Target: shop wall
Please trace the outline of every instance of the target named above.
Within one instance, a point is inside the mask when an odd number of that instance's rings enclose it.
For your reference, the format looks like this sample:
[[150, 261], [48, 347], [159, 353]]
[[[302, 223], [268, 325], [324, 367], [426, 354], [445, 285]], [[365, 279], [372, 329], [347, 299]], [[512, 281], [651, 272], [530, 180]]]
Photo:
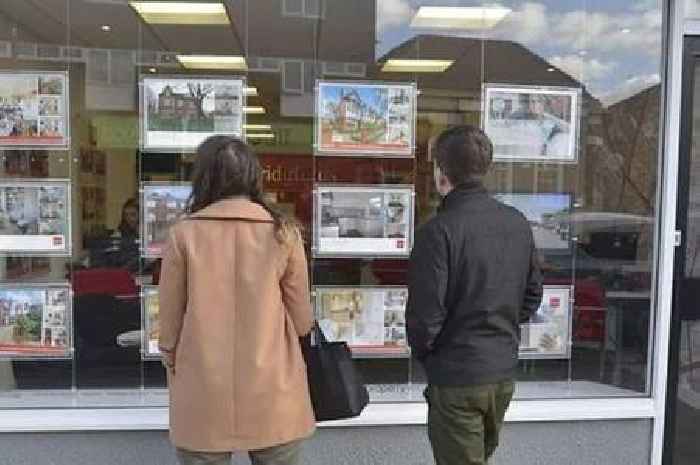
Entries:
[[[503, 445], [492, 465], [649, 465], [651, 420], [620, 421], [545, 423], [520, 423], [507, 425], [502, 440]], [[116, 432], [112, 433], [13, 434], [0, 434], [0, 448], [3, 452], [2, 465], [35, 465], [40, 464], [63, 465], [133, 465], [137, 464], [170, 465], [176, 462], [165, 432]], [[308, 465], [424, 465], [433, 463], [424, 428], [416, 426], [396, 427], [322, 429], [307, 445], [303, 464]], [[238, 465], [249, 463], [239, 457], [233, 464]]]

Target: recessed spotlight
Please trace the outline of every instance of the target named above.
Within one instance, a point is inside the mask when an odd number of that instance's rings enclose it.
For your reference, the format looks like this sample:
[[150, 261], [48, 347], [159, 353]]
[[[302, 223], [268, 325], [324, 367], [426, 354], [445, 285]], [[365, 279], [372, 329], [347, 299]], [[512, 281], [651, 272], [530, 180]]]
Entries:
[[112, 29], [110, 25], [102, 25], [101, 28], [102, 31], [105, 32], [110, 32]]
[[153, 67], [151, 67], [150, 69], [149, 67], [149, 72], [152, 73], [156, 73], [157, 71], [157, 69]]
[[546, 70], [549, 72], [554, 72], [555, 70], [555, 68], [551, 67], [550, 67]]

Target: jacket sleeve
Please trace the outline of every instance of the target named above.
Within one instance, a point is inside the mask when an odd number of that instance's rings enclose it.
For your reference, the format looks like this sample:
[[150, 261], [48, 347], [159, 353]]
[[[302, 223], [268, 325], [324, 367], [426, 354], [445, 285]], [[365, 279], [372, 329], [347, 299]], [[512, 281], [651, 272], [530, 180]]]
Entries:
[[524, 298], [523, 305], [520, 312], [519, 318], [521, 324], [528, 322], [532, 316], [536, 313], [541, 304], [543, 293], [543, 276], [540, 265], [540, 260], [538, 252], [533, 244], [531, 252], [530, 265], [530, 269]]
[[310, 332], [313, 327], [314, 321], [310, 298], [309, 288], [308, 267], [302, 240], [298, 239], [292, 247], [286, 267], [281, 280], [282, 300], [292, 320], [297, 333], [301, 337], [305, 336]]
[[419, 360], [423, 360], [433, 349], [437, 338], [443, 328], [447, 315], [447, 310], [445, 303], [448, 279], [448, 250], [447, 237], [436, 223], [429, 223], [418, 231], [412, 252], [409, 268], [409, 294], [406, 312], [407, 333], [409, 344], [413, 352]]
[[159, 288], [159, 318], [160, 326], [159, 347], [165, 358], [174, 361], [173, 355], [177, 348], [183, 323], [187, 302], [187, 262], [178, 242], [175, 232], [175, 228], [171, 228], [165, 249], [161, 269]]

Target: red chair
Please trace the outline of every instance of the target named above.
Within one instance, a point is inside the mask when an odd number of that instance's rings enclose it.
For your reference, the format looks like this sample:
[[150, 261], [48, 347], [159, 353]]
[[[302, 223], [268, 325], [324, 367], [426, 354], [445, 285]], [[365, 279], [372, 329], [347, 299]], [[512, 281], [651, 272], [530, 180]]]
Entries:
[[119, 299], [131, 299], [138, 298], [138, 288], [130, 272], [126, 269], [114, 268], [92, 268], [82, 270], [74, 271], [72, 279], [74, 294], [77, 296], [88, 294], [96, 294], [109, 295]]

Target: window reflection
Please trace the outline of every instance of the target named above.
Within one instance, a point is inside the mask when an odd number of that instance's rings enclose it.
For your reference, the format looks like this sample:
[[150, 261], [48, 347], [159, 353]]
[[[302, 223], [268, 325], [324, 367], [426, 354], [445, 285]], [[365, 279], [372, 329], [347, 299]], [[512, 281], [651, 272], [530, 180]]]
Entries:
[[[141, 150], [139, 79], [145, 76], [246, 78], [244, 130], [260, 155], [267, 198], [303, 222], [308, 245], [312, 244], [313, 183], [408, 184], [415, 186], [416, 224], [429, 219], [439, 204], [428, 147], [430, 138], [453, 124], [483, 124], [486, 110], [528, 129], [525, 140], [548, 128], [547, 140], [554, 153], [567, 144], [552, 141], [576, 123], [575, 157], [562, 163], [538, 159], [542, 148], [526, 160], [497, 160], [488, 178], [488, 189], [529, 213], [542, 247], [549, 286], [573, 286], [571, 358], [522, 361], [520, 397], [636, 395], [648, 393], [651, 299], [660, 115], [661, 1], [560, 2], [555, 0], [486, 2], [461, 0], [282, 0], [226, 0], [226, 21], [215, 25], [192, 24], [190, 17], [169, 25], [147, 21], [125, 3], [88, 0], [56, 0], [50, 9], [37, 1], [7, 0], [0, 5], [0, 69], [13, 72], [31, 70], [67, 71], [70, 80], [71, 150], [0, 150], [2, 178], [70, 178], [73, 188], [72, 228], [74, 249], [70, 258], [7, 256], [0, 264], [2, 282], [70, 280], [74, 289], [75, 361], [61, 365], [49, 361], [8, 362], [13, 376], [0, 366], [0, 380], [13, 378], [12, 387], [164, 388], [164, 376], [158, 362], [141, 359], [141, 286], [158, 284], [159, 260], [143, 251], [143, 183], [182, 183], [188, 181], [192, 162], [187, 150], [153, 153]], [[314, 157], [315, 92], [318, 81], [369, 81], [415, 85], [418, 90], [413, 158]], [[314, 285], [405, 285], [406, 262], [402, 259], [321, 259], [312, 262]], [[419, 393], [425, 380], [420, 366], [409, 359], [357, 359], [376, 400], [421, 400]], [[177, 55], [225, 55], [244, 58], [246, 70], [184, 69]], [[536, 90], [573, 89], [578, 97], [578, 117], [569, 119], [558, 98], [538, 98]], [[487, 103], [484, 92], [486, 84], [526, 90], [521, 97], [503, 97]]]

